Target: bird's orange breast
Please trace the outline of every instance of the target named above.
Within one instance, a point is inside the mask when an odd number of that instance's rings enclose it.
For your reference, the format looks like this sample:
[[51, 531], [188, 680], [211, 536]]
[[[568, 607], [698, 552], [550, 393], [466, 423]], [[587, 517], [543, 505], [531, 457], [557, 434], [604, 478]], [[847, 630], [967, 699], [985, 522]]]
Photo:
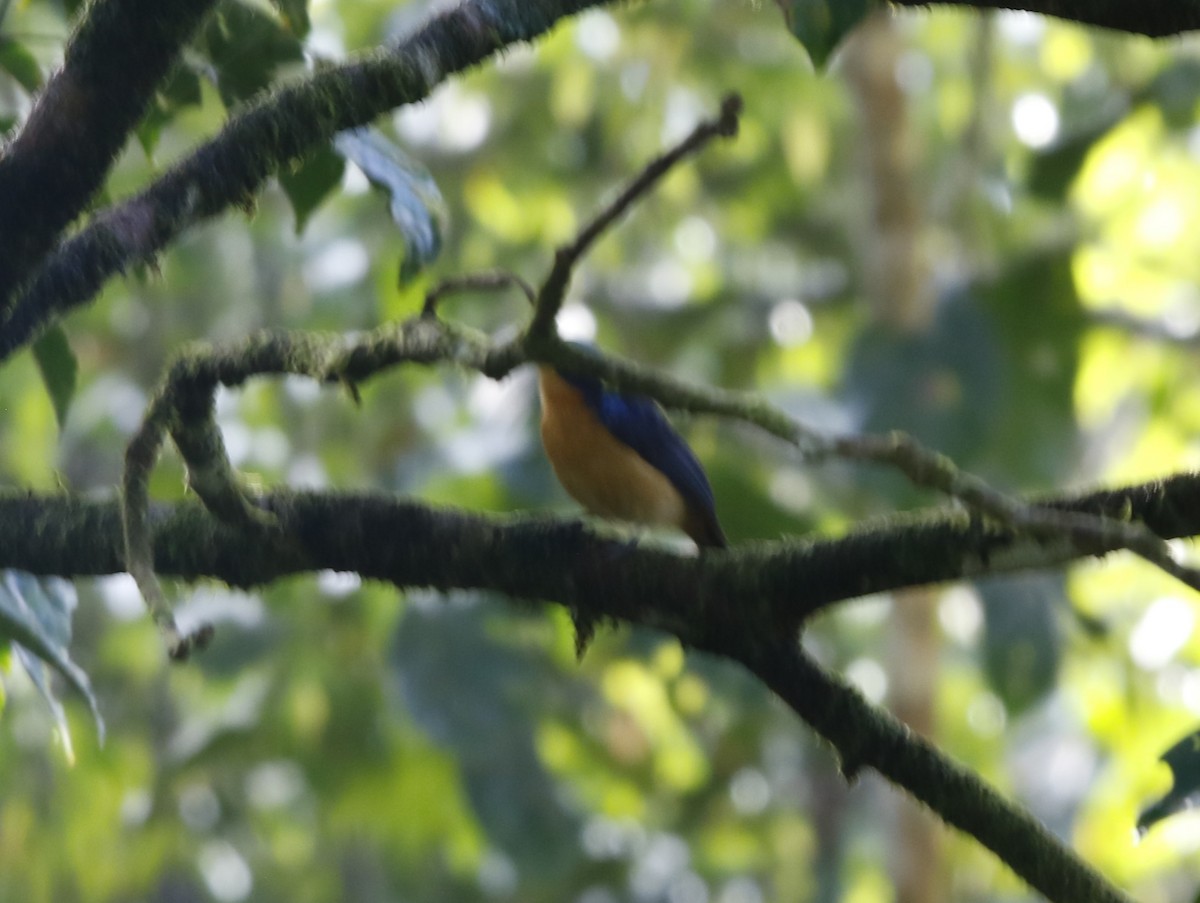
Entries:
[[569, 494], [595, 515], [650, 525], [683, 528], [688, 521], [687, 503], [670, 480], [634, 451], [611, 434], [588, 406], [579, 391], [550, 368], [540, 367], [539, 390], [542, 407], [541, 436], [546, 453], [560, 481]]

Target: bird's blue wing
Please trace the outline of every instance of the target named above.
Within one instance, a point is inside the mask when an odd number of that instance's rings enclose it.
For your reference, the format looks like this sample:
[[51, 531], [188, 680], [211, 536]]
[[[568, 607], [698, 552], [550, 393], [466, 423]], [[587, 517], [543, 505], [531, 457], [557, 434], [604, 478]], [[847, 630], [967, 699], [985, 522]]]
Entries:
[[689, 447], [654, 401], [643, 396], [618, 393], [605, 388], [594, 378], [563, 374], [574, 385], [580, 389], [585, 401], [605, 427], [619, 440], [667, 477], [688, 503], [696, 505], [711, 513], [715, 507], [713, 492], [703, 468]]

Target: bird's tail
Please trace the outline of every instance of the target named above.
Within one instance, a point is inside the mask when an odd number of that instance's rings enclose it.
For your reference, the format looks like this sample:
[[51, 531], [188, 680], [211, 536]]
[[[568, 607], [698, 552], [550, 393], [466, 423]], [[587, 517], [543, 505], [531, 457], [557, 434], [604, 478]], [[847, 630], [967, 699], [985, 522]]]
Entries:
[[688, 536], [702, 549], [707, 548], [725, 548], [729, 545], [727, 539], [713, 511], [698, 512], [694, 510], [689, 511], [683, 527]]

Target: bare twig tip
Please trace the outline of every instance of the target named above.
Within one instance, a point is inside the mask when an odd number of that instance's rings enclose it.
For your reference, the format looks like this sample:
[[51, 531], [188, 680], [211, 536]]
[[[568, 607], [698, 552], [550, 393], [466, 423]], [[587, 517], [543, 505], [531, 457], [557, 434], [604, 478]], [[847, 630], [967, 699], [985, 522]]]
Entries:
[[505, 271], [493, 271], [449, 278], [440, 282], [429, 290], [425, 297], [421, 315], [424, 319], [436, 319], [438, 302], [446, 295], [468, 291], [495, 291], [512, 287], [519, 289], [531, 305], [536, 306], [536, 293], [530, 284], [518, 275]]
[[740, 93], [732, 92], [724, 97], [721, 106], [720, 118], [718, 124], [718, 130], [721, 135], [727, 137], [732, 137], [737, 134], [740, 116], [744, 109], [744, 103]]
[[186, 662], [194, 651], [203, 651], [210, 644], [215, 632], [213, 625], [209, 623], [203, 623], [196, 629], [185, 635], [176, 635], [168, 649], [168, 655], [172, 661], [181, 663]]

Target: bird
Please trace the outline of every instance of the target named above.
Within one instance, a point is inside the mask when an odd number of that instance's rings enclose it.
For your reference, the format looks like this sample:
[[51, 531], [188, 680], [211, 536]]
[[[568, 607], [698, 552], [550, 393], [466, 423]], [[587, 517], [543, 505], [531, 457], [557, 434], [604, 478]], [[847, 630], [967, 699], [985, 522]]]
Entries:
[[717, 518], [713, 490], [699, 461], [656, 402], [645, 396], [608, 389], [598, 378], [539, 364], [540, 430], [545, 452], [560, 483], [569, 495], [597, 516], [651, 526], [679, 528], [702, 550], [727, 547], [727, 540]]

